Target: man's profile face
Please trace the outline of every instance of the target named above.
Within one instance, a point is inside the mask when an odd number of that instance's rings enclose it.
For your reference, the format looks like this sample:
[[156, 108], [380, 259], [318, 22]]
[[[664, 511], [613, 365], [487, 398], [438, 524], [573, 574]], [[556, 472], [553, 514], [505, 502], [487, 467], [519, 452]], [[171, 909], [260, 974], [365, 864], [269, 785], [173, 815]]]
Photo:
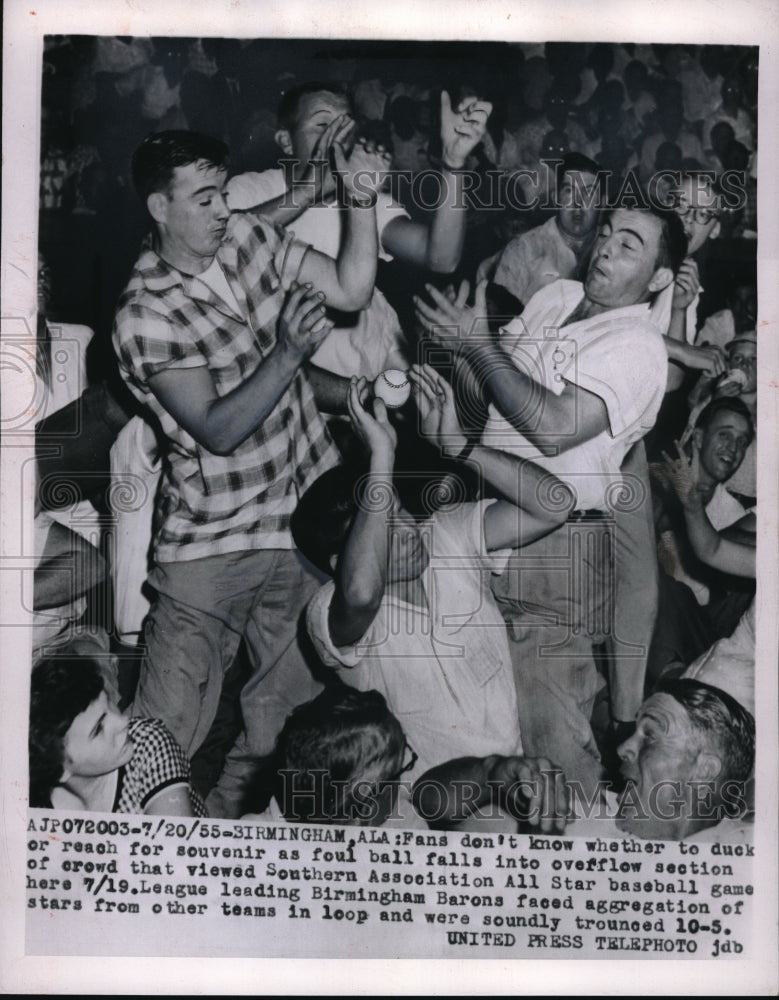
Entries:
[[594, 230], [597, 224], [601, 202], [599, 186], [596, 176], [589, 172], [567, 171], [564, 176], [558, 194], [558, 225], [562, 232], [576, 239], [584, 238]]
[[710, 186], [693, 177], [681, 178], [680, 183], [671, 190], [671, 204], [674, 211], [680, 216], [688, 242], [687, 253], [691, 255], [701, 248], [708, 238], [715, 239], [719, 233], [720, 227], [717, 212], [717, 199]]
[[590, 301], [607, 308], [617, 308], [647, 301], [651, 293], [662, 287], [663, 282], [656, 278], [661, 235], [661, 221], [650, 213], [628, 209], [617, 209], [602, 223], [594, 244], [591, 260], [584, 283], [585, 292]]
[[291, 146], [291, 155], [305, 164], [309, 161], [316, 145], [322, 134], [335, 119], [350, 112], [349, 103], [345, 96], [324, 91], [303, 95], [300, 99], [298, 106], [295, 125], [288, 133]]
[[723, 483], [732, 476], [740, 466], [749, 442], [749, 425], [745, 417], [740, 414], [726, 410], [720, 410], [713, 417], [708, 427], [696, 430], [695, 435], [699, 445], [701, 471], [716, 483]]
[[229, 214], [223, 195], [227, 172], [202, 160], [175, 168], [167, 193], [155, 196], [160, 216], [152, 212], [162, 229], [165, 258], [188, 273], [198, 273], [198, 262], [208, 267], [223, 239]]
[[635, 733], [618, 748], [621, 765], [620, 772], [629, 784], [620, 799], [616, 824], [620, 830], [643, 838], [678, 839], [690, 812], [690, 781], [699, 780], [700, 736], [694, 731], [687, 709], [670, 694], [658, 693], [647, 698], [640, 709]]

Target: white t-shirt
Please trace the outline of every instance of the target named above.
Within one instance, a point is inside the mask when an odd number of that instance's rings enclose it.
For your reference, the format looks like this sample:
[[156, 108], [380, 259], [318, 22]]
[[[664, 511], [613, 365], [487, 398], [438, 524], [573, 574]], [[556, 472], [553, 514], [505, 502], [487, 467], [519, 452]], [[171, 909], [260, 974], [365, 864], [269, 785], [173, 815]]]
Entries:
[[363, 637], [351, 647], [336, 648], [329, 634], [328, 615], [335, 588], [333, 580], [324, 585], [308, 606], [307, 625], [316, 650], [325, 665], [336, 668], [341, 679], [358, 690], [380, 690], [401, 724], [419, 761], [408, 777], [413, 780], [432, 767], [461, 756], [508, 755], [522, 753], [514, 682], [505, 624], [490, 591], [490, 575], [504, 571], [509, 549], [487, 553], [483, 535], [484, 510], [494, 501], [483, 501], [438, 512], [421, 526], [430, 560], [421, 580], [429, 607], [414, 606], [386, 592], [375, 618]]
[[[369, 306], [354, 315], [354, 324], [335, 327], [312, 356], [312, 362], [324, 369], [346, 377], [354, 375], [372, 378], [387, 368], [405, 369], [407, 365], [403, 355], [403, 335], [397, 315], [378, 289], [374, 289]], [[342, 232], [342, 211], [336, 200], [307, 208], [288, 228], [298, 240], [309, 244], [315, 249], [335, 259], [338, 255]], [[232, 177], [227, 186], [227, 204], [232, 211], [250, 210], [282, 195], [287, 188], [284, 171], [279, 167], [262, 172], [249, 172]], [[407, 218], [407, 212], [386, 193], [379, 192], [376, 208], [380, 258], [391, 259], [391, 255], [381, 247], [381, 237], [385, 227], [393, 218]]]
[[754, 716], [755, 712], [755, 604], [753, 600], [732, 634], [717, 641], [687, 668], [682, 676], [709, 684], [728, 693]]
[[[485, 445], [532, 459], [570, 485], [577, 493], [576, 509], [609, 509], [613, 492], [623, 482], [619, 471], [628, 449], [654, 425], [666, 387], [667, 357], [662, 336], [650, 319], [648, 305], [640, 304], [613, 310], [561, 327], [583, 296], [583, 286], [578, 282], [561, 280], [542, 288], [533, 296], [521, 315], [501, 330], [501, 345], [515, 366], [555, 395], [561, 395], [569, 381], [602, 398], [608, 413], [609, 427], [593, 438], [554, 456], [545, 456], [491, 405], [482, 440]], [[558, 428], [561, 439], [576, 432], [575, 419], [570, 426]]]

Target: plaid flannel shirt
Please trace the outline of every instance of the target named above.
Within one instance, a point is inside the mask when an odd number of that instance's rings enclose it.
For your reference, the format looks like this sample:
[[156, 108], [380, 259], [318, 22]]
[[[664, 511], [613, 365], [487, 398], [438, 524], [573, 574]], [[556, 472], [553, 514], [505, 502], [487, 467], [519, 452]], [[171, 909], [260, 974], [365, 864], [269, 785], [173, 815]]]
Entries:
[[293, 548], [288, 522], [300, 494], [322, 473], [337, 463], [338, 454], [318, 410], [305, 374], [298, 372], [266, 421], [228, 456], [216, 455], [197, 443], [162, 406], [149, 388], [148, 379], [164, 369], [208, 367], [218, 394], [224, 396], [248, 378], [277, 343], [276, 325], [287, 287], [296, 278], [308, 245], [296, 241], [289, 233], [250, 213], [233, 213], [217, 257], [241, 311], [240, 316], [199, 278], [180, 272], [160, 258], [147, 241], [118, 305], [113, 335], [121, 372], [134, 396], [156, 416], [167, 441], [167, 460], [157, 500], [153, 548], [156, 562], [182, 561], [248, 549]]

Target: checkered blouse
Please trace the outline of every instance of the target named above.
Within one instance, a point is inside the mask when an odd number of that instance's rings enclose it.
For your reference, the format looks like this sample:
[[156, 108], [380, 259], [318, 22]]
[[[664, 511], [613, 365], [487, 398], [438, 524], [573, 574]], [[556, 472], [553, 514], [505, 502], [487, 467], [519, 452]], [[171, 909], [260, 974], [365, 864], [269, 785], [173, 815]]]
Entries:
[[[190, 767], [186, 755], [167, 728], [159, 719], [132, 718], [129, 723], [129, 735], [135, 747], [131, 760], [119, 770], [113, 812], [142, 814], [150, 800], [159, 792], [170, 786], [185, 784], [189, 785]], [[206, 816], [207, 812], [200, 796], [190, 787], [189, 792], [194, 816]]]
[[248, 549], [293, 547], [288, 522], [300, 494], [322, 473], [337, 463], [338, 454], [328, 434], [305, 375], [299, 371], [267, 420], [228, 456], [215, 455], [197, 443], [162, 406], [147, 386], [150, 377], [167, 368], [208, 367], [220, 397], [244, 382], [276, 344], [276, 325], [287, 287], [296, 278], [308, 246], [295, 240], [289, 233], [250, 213], [233, 213], [217, 257], [240, 309], [240, 314], [197, 277], [180, 272], [160, 258], [147, 241], [119, 303], [113, 336], [122, 374], [135, 396], [155, 414], [168, 441], [168, 460], [158, 496], [154, 544], [156, 562], [187, 560]]

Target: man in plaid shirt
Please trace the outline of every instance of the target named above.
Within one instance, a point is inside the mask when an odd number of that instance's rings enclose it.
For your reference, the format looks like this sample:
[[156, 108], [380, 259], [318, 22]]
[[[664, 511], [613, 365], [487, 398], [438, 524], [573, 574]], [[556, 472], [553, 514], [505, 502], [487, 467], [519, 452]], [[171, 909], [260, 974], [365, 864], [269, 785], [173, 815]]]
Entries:
[[[345, 213], [345, 233], [337, 261], [318, 252], [256, 215], [229, 212], [224, 199], [227, 147], [216, 139], [193, 132], [171, 131], [149, 136], [133, 155], [133, 180], [154, 224], [118, 306], [113, 337], [124, 379], [160, 427], [167, 457], [157, 499], [150, 582], [156, 594], [145, 627], [146, 649], [133, 710], [138, 715], [161, 718], [191, 757], [205, 739], [217, 710], [223, 677], [244, 637], [254, 671], [241, 696], [245, 727], [238, 756], [242, 761], [269, 751], [289, 709], [318, 691], [297, 643], [298, 616], [319, 583], [299, 562], [288, 526], [299, 495], [339, 458], [319, 413], [303, 364], [333, 326], [324, 316], [325, 304], [344, 310], [362, 309], [371, 297], [378, 253], [372, 181], [381, 165], [362, 146], [346, 160], [340, 145], [333, 150]], [[239, 795], [248, 770], [244, 765], [216, 812], [240, 815]]]

